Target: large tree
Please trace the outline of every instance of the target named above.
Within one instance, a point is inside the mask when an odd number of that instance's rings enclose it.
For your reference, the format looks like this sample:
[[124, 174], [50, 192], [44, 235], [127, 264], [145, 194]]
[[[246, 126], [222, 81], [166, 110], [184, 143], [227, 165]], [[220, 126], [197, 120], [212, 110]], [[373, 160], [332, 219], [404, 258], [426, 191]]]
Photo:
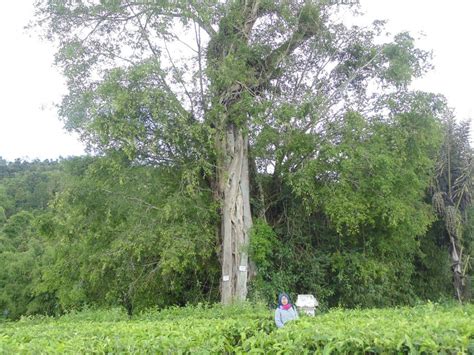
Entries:
[[46, 36], [58, 43], [57, 61], [66, 75], [69, 92], [62, 103], [60, 112], [68, 128], [79, 132], [92, 150], [102, 153], [118, 150], [123, 151], [138, 164], [169, 165], [183, 170], [184, 183], [191, 191], [201, 188], [204, 180], [218, 203], [221, 220], [217, 230], [221, 243], [220, 261], [222, 266], [221, 299], [224, 304], [246, 298], [249, 279], [254, 272], [249, 261], [248, 248], [253, 214], [265, 215], [266, 206], [257, 203], [251, 208], [251, 194], [262, 201], [261, 190], [254, 186], [256, 172], [269, 171], [277, 182], [283, 172], [295, 172], [308, 161], [317, 158], [321, 141], [338, 141], [335, 128], [348, 112], [356, 112], [366, 118], [376, 116], [383, 120], [387, 107], [405, 93], [412, 78], [420, 75], [427, 67], [428, 54], [415, 48], [411, 37], [406, 33], [397, 35], [391, 43], [375, 44], [383, 28], [381, 21], [368, 28], [347, 27], [333, 20], [339, 6], [323, 1], [297, 0], [228, 0], [86, 1], [38, 0], [37, 5], [37, 23], [45, 29]]

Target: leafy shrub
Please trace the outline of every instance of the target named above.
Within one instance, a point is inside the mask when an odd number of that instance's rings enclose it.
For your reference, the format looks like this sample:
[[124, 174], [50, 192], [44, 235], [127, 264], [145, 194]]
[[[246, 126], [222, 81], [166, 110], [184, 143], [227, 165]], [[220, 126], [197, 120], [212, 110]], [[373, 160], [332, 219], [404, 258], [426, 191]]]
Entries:
[[229, 307], [202, 305], [143, 312], [130, 320], [124, 319], [125, 313], [115, 309], [107, 311], [86, 311], [82, 313], [69, 314], [60, 318], [24, 318], [20, 321], [3, 323], [0, 329], [0, 353], [198, 353], [293, 353], [297, 354], [310, 352], [331, 354], [342, 353], [447, 353], [467, 354], [474, 352], [474, 305], [442, 305], [430, 304], [413, 307], [361, 310], [335, 309], [314, 318], [304, 317], [277, 330], [273, 323], [273, 312], [261, 305], [242, 304]]

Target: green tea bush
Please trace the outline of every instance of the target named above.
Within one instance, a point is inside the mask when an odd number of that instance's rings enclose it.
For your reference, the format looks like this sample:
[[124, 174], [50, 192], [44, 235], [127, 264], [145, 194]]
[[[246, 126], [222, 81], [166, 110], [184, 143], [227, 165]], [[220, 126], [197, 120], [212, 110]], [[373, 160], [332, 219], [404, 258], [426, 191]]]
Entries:
[[316, 318], [303, 317], [300, 321], [291, 324], [280, 330], [273, 332], [269, 336], [261, 335], [247, 340], [242, 347], [242, 351], [251, 351], [255, 348], [265, 349], [265, 353], [277, 353], [281, 350], [290, 353], [306, 353], [311, 352], [328, 354], [333, 353], [411, 353], [415, 354], [422, 353], [453, 353], [470, 354], [474, 353], [474, 305], [458, 306], [444, 306], [428, 304], [419, 307], [363, 310], [350, 310], [336, 309]]
[[107, 319], [105, 311], [87, 311], [83, 314], [71, 314], [58, 318], [24, 318], [20, 321], [0, 323], [0, 354], [61, 353], [121, 353], [130, 354], [155, 353], [164, 354], [255, 353], [276, 354], [283, 353], [298, 354], [302, 353], [331, 354], [350, 353], [371, 354], [404, 353], [416, 354], [421, 353], [474, 354], [474, 305], [442, 305], [430, 304], [413, 307], [363, 310], [353, 310], [335, 309], [313, 318], [302, 316], [300, 320], [289, 323], [282, 329], [276, 329], [273, 320], [273, 312], [261, 305], [242, 304], [229, 307], [201, 305], [144, 312], [131, 319], [122, 318], [118, 310], [109, 310], [111, 318]]

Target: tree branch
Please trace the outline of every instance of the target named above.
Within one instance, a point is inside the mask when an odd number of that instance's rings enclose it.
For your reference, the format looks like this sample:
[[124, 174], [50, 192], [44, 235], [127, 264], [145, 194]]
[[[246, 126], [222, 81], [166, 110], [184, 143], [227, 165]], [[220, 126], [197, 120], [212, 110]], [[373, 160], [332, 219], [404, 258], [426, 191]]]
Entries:
[[[169, 93], [177, 105], [182, 115], [188, 116], [189, 114], [187, 110], [181, 104], [175, 94], [166, 81], [166, 80], [162, 73], [158, 73], [158, 74], [166, 91]], [[137, 17], [137, 21], [143, 36], [148, 45], [149, 49], [150, 49], [154, 57], [157, 64], [159, 64], [159, 59], [160, 57], [158, 52], [151, 42], [151, 41], [139, 17]], [[129, 9], [133, 12], [132, 8]]]
[[260, 6], [260, 0], [246, 0], [245, 3], [244, 17], [245, 19], [242, 30], [245, 37], [248, 39], [250, 35], [250, 33], [258, 17], [258, 14]]
[[317, 16], [316, 7], [313, 5], [304, 5], [300, 11], [298, 17], [298, 24], [297, 28], [293, 33], [290, 38], [275, 49], [263, 60], [263, 69], [264, 75], [262, 84], [269, 80], [273, 79], [276, 69], [285, 58], [289, 55], [305, 41], [315, 35], [318, 27], [316, 22], [316, 26], [307, 22], [314, 18], [311, 17]]
[[200, 27], [196, 26], [196, 24], [194, 21], [194, 26], [195, 38], [198, 50], [198, 55], [199, 77], [199, 83], [200, 87], [201, 103], [202, 109], [204, 113], [207, 111], [207, 106], [206, 101], [204, 95], [203, 74], [202, 61], [202, 51], [201, 40]]
[[355, 70], [355, 72], [342, 84], [338, 87], [328, 99], [324, 101], [322, 105], [323, 107], [333, 100], [337, 94], [342, 92], [346, 90], [346, 89], [350, 84], [356, 78], [360, 72], [372, 63], [383, 51], [383, 47], [381, 47], [374, 56], [363, 65]]
[[187, 89], [185, 84], [181, 78], [181, 76], [178, 69], [174, 63], [174, 62], [168, 48], [167, 43], [165, 40], [164, 43], [165, 49], [168, 55], [168, 57], [174, 70], [176, 74], [176, 78], [184, 89], [185, 93], [189, 100], [191, 105], [191, 114], [195, 113], [194, 112], [194, 104], [191, 95]]
[[154, 10], [154, 14], [158, 15], [176, 18], [187, 18], [195, 22], [211, 37], [215, 36], [216, 32], [209, 23], [207, 23], [199, 16], [199, 12], [194, 8], [197, 13], [195, 15], [192, 11], [181, 8], [182, 12], [172, 12], [160, 11]]

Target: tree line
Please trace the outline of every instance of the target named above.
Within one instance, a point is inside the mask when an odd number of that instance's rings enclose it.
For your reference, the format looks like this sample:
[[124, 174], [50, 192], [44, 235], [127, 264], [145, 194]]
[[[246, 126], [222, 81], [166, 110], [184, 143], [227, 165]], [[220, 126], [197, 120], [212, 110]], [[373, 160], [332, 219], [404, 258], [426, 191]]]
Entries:
[[[426, 300], [469, 299], [472, 275], [469, 261], [473, 246], [472, 227], [472, 207], [465, 181], [472, 150], [469, 145], [467, 123], [458, 123], [453, 120], [437, 121], [431, 118], [417, 123], [403, 120], [398, 127], [386, 122], [368, 123], [357, 115], [347, 119], [339, 130], [340, 142], [328, 144], [324, 153], [302, 172], [284, 177], [279, 181], [270, 173], [258, 173], [259, 187], [251, 203], [266, 209], [254, 221], [248, 253], [256, 269], [249, 286], [249, 299], [273, 304], [278, 290], [316, 294], [324, 307], [378, 307], [411, 304]], [[173, 167], [153, 167], [136, 164], [125, 153], [99, 157], [79, 157], [56, 161], [0, 161], [0, 305], [4, 317], [15, 318], [27, 314], [57, 314], [87, 306], [124, 306], [130, 313], [153, 306], [163, 307], [204, 302], [217, 302], [220, 298], [220, 256], [222, 244], [217, 228], [219, 223], [218, 206], [204, 180], [190, 188], [185, 182], [184, 171]], [[453, 232], [449, 212], [450, 207], [456, 209], [456, 225]], [[431, 121], [433, 131], [427, 130], [426, 123]]]
[[64, 307], [97, 300], [103, 303], [121, 303], [130, 310], [166, 300], [178, 304], [206, 299], [229, 303], [253, 297], [269, 300], [278, 288], [315, 293], [329, 305], [364, 306], [397, 304], [446, 294], [446, 281], [451, 277], [457, 299], [466, 298], [471, 246], [469, 224], [472, 155], [467, 125], [456, 123], [443, 96], [409, 89], [411, 81], [431, 69], [429, 52], [417, 48], [409, 32], [386, 37], [383, 20], [366, 27], [347, 26], [338, 20], [339, 5], [325, 1], [212, 0], [202, 1], [109, 2], [79, 1], [73, 3], [38, 0], [34, 28], [58, 45], [56, 61], [67, 80], [68, 92], [58, 110], [67, 129], [78, 132], [96, 158], [83, 158], [66, 164], [68, 173], [62, 188], [49, 205], [51, 216], [47, 230], [55, 245], [49, 264], [57, 266], [41, 276], [44, 293], [53, 290]]

